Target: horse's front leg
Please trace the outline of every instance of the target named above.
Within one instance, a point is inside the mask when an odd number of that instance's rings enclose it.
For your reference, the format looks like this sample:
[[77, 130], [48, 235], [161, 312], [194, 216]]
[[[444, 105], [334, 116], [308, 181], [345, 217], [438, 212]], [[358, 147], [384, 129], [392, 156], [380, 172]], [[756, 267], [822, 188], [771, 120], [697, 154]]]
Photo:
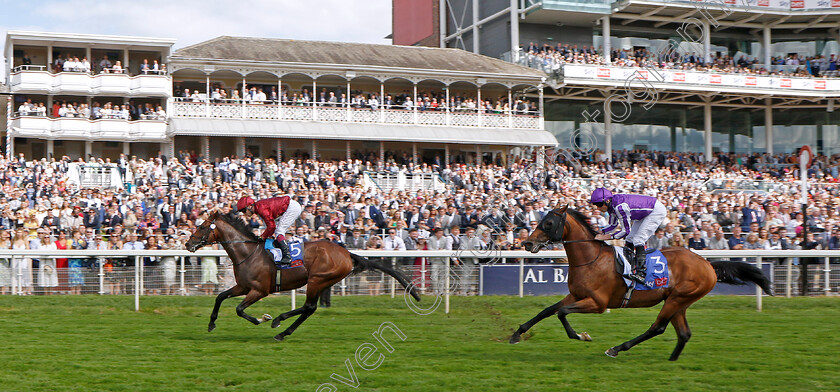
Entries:
[[602, 313], [606, 307], [600, 305], [592, 298], [585, 298], [581, 300], [562, 307], [558, 311], [558, 318], [563, 325], [568, 337], [572, 339], [587, 341], [593, 340], [587, 332], [583, 332], [579, 334], [575, 332], [566, 318], [567, 315], [571, 313]]
[[265, 314], [258, 319], [245, 313], [244, 310], [251, 305], [260, 299], [268, 295], [266, 294], [255, 290], [251, 290], [246, 296], [243, 300], [236, 308], [237, 315], [249, 321], [255, 325], [258, 325], [263, 322], [272, 319], [271, 315]]
[[220, 293], [216, 298], [214, 307], [210, 317], [210, 322], [208, 328], [208, 332], [212, 332], [216, 327], [215, 322], [218, 317], [218, 312], [220, 308], [221, 304], [225, 299], [238, 296], [243, 295], [245, 291], [242, 287], [237, 285], [231, 288]]

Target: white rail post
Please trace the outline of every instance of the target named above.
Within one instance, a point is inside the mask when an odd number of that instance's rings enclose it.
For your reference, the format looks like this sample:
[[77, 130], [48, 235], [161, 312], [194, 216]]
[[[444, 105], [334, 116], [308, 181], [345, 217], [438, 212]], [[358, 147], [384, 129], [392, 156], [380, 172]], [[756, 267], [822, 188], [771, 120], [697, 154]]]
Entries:
[[[391, 298], [395, 298], [396, 287], [395, 284], [395, 279], [390, 279], [390, 284]], [[391, 260], [391, 265], [392, 269], [396, 269], [396, 257], [392, 257]]]
[[185, 259], [184, 255], [179, 257], [180, 261], [180, 267], [181, 267], [179, 272], [180, 278], [180, 286], [179, 291], [182, 296], [186, 296], [187, 294], [185, 283]]
[[792, 272], [793, 268], [792, 264], [793, 258], [787, 258], [787, 263], [786, 286], [786, 298], [791, 298], [792, 294]]
[[427, 259], [424, 257], [422, 258], [421, 259], [421, 265], [420, 269], [421, 277], [420, 281], [421, 283], [420, 292], [424, 294], [425, 294], [426, 280], [426, 263]]
[[445, 307], [445, 314], [449, 314], [450, 304], [450, 280], [451, 258], [447, 256], [446, 260], [445, 283], [444, 287]]
[[292, 310], [296, 309], [296, 289], [292, 289], [291, 292], [291, 308]]
[[99, 295], [103, 295], [105, 294], [104, 287], [104, 268], [103, 264], [102, 259], [100, 256], [97, 260], [97, 261], [99, 265], [98, 271], [99, 277]]
[[19, 264], [16, 264], [14, 255], [12, 256], [10, 262], [11, 269], [12, 275], [18, 278], [13, 278], [12, 283], [12, 295], [22, 295], [22, 283], [21, 279], [22, 277], [22, 273], [21, 269], [23, 267]]
[[520, 298], [524, 297], [524, 258], [520, 258], [519, 269], [519, 277], [518, 281], [519, 295]]
[[140, 308], [139, 288], [140, 290], [139, 284], [140, 280], [139, 279], [140, 275], [139, 264], [139, 256], [134, 256], [135, 264], [135, 269], [134, 267], [135, 273], [134, 289], [135, 299], [135, 311], [139, 312]]
[[827, 297], [830, 293], [830, 259], [829, 257], [825, 257], [824, 264], [825, 262], [824, 275], [825, 283], [824, 292]]
[[341, 296], [346, 296], [346, 289], [347, 285], [346, 282], [346, 278], [341, 280], [340, 290], [341, 292]]
[[[760, 312], [762, 311], [762, 301], [763, 299], [762, 294], [762, 290], [760, 286], [756, 285], [756, 301], [757, 311]], [[756, 259], [756, 266], [761, 272], [762, 268], [762, 258], [763, 257], [759, 256]]]
[[145, 294], [145, 286], [144, 277], [145, 273], [144, 262], [141, 258], [139, 264], [140, 271], [139, 272], [139, 290], [141, 294]]

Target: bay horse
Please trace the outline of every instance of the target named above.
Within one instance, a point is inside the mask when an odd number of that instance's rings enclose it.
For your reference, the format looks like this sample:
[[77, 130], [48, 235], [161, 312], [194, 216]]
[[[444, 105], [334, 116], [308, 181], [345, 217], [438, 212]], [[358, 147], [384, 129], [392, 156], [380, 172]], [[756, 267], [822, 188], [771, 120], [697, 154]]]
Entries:
[[216, 243], [221, 244], [233, 263], [236, 285], [217, 295], [207, 331], [212, 332], [216, 327], [215, 323], [221, 303], [228, 298], [245, 295], [244, 299], [236, 308], [237, 315], [256, 325], [272, 319], [267, 313], [258, 319], [244, 312], [253, 303], [275, 292], [291, 290], [307, 285], [305, 302], [303, 306], [281, 314], [272, 320], [272, 328], [278, 327], [282, 321], [294, 316], [301, 315], [287, 329], [275, 336], [276, 340], [280, 341], [295, 331], [317, 308], [317, 301], [323, 292], [352, 273], [356, 273], [367, 270], [379, 270], [393, 277], [403, 285], [416, 300], [421, 301], [415, 289], [401, 273], [388, 266], [351, 253], [340, 245], [324, 240], [305, 243], [303, 254], [303, 267], [292, 268], [283, 270], [280, 284], [276, 281], [276, 268], [271, 254], [264, 250], [264, 242], [252, 233], [242, 220], [214, 211], [195, 231], [185, 245], [191, 253], [206, 245]]
[[[519, 343], [523, 334], [541, 320], [556, 314], [570, 339], [592, 341], [588, 333], [577, 334], [565, 317], [571, 313], [602, 313], [608, 309], [620, 307], [628, 287], [620, 274], [616, 271], [613, 247], [602, 241], [595, 240], [596, 232], [588, 225], [586, 216], [566, 206], [553, 210], [545, 216], [535, 230], [523, 243], [523, 247], [534, 254], [549, 243], [564, 243], [569, 265], [568, 280], [569, 294], [560, 301], [546, 308], [530, 320], [519, 326], [510, 339], [511, 344]], [[713, 289], [717, 282], [742, 285], [746, 282], [753, 282], [762, 288], [765, 293], [773, 295], [771, 284], [758, 268], [746, 263], [725, 261], [710, 262], [685, 248], [662, 248], [661, 252], [667, 260], [670, 278], [668, 285], [659, 289], [635, 291], [626, 307], [651, 307], [663, 301], [664, 305], [650, 328], [637, 337], [609, 349], [604, 353], [612, 357], [664, 332], [669, 322], [674, 326], [678, 338], [676, 346], [670, 357], [671, 362], [677, 360], [692, 334], [686, 320], [686, 309]]]

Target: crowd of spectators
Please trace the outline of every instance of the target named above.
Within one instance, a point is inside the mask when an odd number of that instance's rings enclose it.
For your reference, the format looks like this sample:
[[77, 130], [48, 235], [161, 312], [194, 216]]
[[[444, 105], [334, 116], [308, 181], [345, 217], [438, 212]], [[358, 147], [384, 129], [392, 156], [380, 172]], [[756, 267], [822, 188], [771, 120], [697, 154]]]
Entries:
[[[805, 77], [836, 77], [838, 69], [838, 57], [832, 54], [829, 58], [820, 55], [801, 57], [796, 54], [771, 59], [770, 70], [758, 63], [758, 59], [750, 60], [743, 55], [736, 59], [731, 56], [717, 52], [712, 55], [711, 62], [707, 63], [702, 55], [692, 52], [680, 54], [676, 51], [653, 52], [645, 48], [635, 49], [612, 49], [610, 55], [612, 65], [622, 67], [643, 67], [674, 70], [746, 74], [751, 75], [775, 75]], [[586, 64], [607, 65], [602, 50], [596, 50], [594, 46], [582, 46], [563, 44], [539, 46], [531, 42], [521, 55], [519, 60], [522, 64], [552, 72], [559, 71], [563, 64]]]
[[[27, 160], [22, 154], [14, 159], [0, 158], [0, 248], [99, 249], [180, 249], [197, 225], [201, 224], [213, 209], [235, 216], [235, 202], [246, 194], [256, 199], [292, 194], [305, 209], [292, 228], [294, 237], [300, 241], [332, 240], [352, 249], [438, 250], [443, 249], [522, 249], [522, 242], [551, 209], [568, 204], [582, 212], [596, 229], [606, 226], [607, 218], [588, 205], [591, 188], [605, 185], [616, 191], [654, 195], [669, 207], [669, 215], [648, 246], [683, 246], [699, 249], [840, 249], [840, 157], [817, 156], [808, 174], [812, 180], [806, 234], [799, 205], [798, 169], [788, 163], [792, 154], [718, 154], [707, 164], [699, 154], [632, 151], [615, 151], [612, 163], [600, 151], [583, 160], [570, 160], [563, 154], [547, 155], [543, 166], [534, 165], [534, 156], [514, 161], [465, 162], [461, 156], [446, 164], [437, 156], [434, 161], [415, 165], [408, 154], [389, 154], [380, 162], [371, 151], [355, 151], [352, 161], [318, 161], [299, 153], [282, 162], [250, 156], [210, 159], [182, 150], [174, 157], [159, 155], [146, 159], [122, 156], [116, 161], [91, 158], [77, 163], [117, 168], [128, 185], [123, 189], [78, 188], [69, 181], [70, 158]], [[31, 293], [33, 270], [37, 270], [37, 284], [47, 290], [60, 284], [70, 292], [85, 284], [81, 270], [90, 262], [84, 259], [44, 260], [34, 267], [31, 260], [18, 258], [14, 263], [30, 263], [24, 267], [0, 258], [0, 293], [7, 293], [21, 267], [31, 276], [20, 283]], [[364, 189], [362, 179], [364, 171], [385, 171], [413, 176], [421, 173], [439, 175], [448, 185], [444, 192]], [[200, 282], [209, 294], [218, 282], [216, 260], [196, 260], [203, 272]], [[165, 292], [173, 292], [175, 260], [149, 258], [143, 262], [162, 267]], [[124, 261], [105, 259], [109, 292], [119, 293], [126, 278], [114, 272]], [[742, 183], [762, 183], [761, 189], [739, 189]], [[256, 218], [246, 223], [257, 233], [262, 223]], [[480, 259], [462, 263], [473, 267]], [[442, 261], [431, 259], [432, 268]]]
[[286, 106], [349, 107], [359, 109], [397, 109], [427, 111], [444, 111], [461, 112], [497, 114], [508, 113], [512, 110], [514, 114], [533, 114], [539, 110], [533, 101], [522, 99], [513, 99], [513, 106], [505, 95], [489, 99], [483, 96], [481, 100], [476, 96], [459, 93], [454, 93], [450, 96], [448, 106], [445, 92], [418, 91], [416, 103], [410, 91], [404, 91], [398, 94], [386, 94], [384, 98], [375, 93], [353, 91], [349, 97], [339, 89], [322, 88], [319, 94], [310, 92], [308, 88], [303, 88], [298, 92], [290, 92], [285, 89], [281, 93], [279, 101], [275, 87], [264, 87], [250, 86], [242, 93], [237, 89], [229, 89], [219, 86], [212, 86], [209, 96], [196, 89], [182, 88], [176, 86], [175, 96], [181, 101], [191, 102], [236, 103], [275, 104], [279, 102]]
[[[166, 112], [160, 104], [155, 107], [152, 103], [136, 103], [131, 102], [121, 105], [115, 104], [109, 101], [101, 105], [97, 102], [93, 102], [92, 107], [85, 103], [55, 100], [49, 113], [51, 118], [82, 118], [94, 120], [101, 119], [146, 120], [166, 120]], [[47, 117], [48, 113], [47, 108], [43, 102], [32, 102], [32, 99], [28, 98], [18, 106], [17, 116], [34, 116]]]
[[[106, 74], [110, 73], [117, 74], [128, 74], [128, 64], [123, 65], [121, 60], [112, 61], [107, 55], [102, 58], [98, 64], [92, 64], [85, 55], [81, 57], [69, 54], [56, 53], [52, 64], [49, 64], [47, 68], [51, 68], [53, 73], [68, 72]], [[166, 64], [161, 64], [155, 58], [150, 64], [148, 59], [143, 59], [139, 68], [139, 73], [146, 75], [150, 74], [155, 75], [161, 75], [166, 74]], [[21, 64], [25, 66], [32, 66], [32, 61], [28, 54], [24, 52], [21, 58]]]

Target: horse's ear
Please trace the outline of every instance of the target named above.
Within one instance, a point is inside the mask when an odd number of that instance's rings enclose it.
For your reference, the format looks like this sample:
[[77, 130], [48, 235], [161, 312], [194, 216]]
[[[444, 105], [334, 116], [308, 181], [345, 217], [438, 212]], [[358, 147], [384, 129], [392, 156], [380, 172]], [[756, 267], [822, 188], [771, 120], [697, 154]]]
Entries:
[[558, 207], [558, 212], [561, 213], [565, 213], [569, 206], [569, 204], [567, 204], [563, 206], [559, 208]]

